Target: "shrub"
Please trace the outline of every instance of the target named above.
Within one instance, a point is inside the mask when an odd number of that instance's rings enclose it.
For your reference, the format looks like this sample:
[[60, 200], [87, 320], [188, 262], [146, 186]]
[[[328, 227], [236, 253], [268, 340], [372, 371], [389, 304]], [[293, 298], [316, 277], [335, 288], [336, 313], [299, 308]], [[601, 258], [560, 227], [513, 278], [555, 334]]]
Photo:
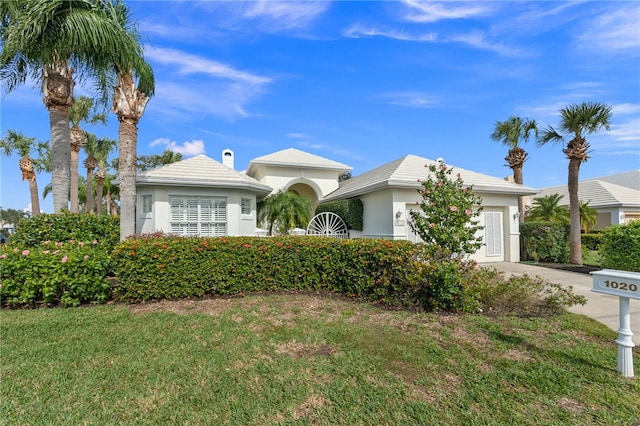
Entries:
[[363, 205], [361, 200], [356, 198], [346, 200], [327, 202], [321, 204], [316, 207], [315, 214], [323, 212], [331, 212], [341, 217], [347, 225], [347, 228], [359, 231], [362, 231], [363, 227]]
[[555, 222], [549, 222], [529, 221], [520, 224], [520, 231], [523, 242], [524, 248], [522, 256], [524, 260], [530, 260], [544, 262], [550, 262], [563, 263], [567, 262], [569, 257], [568, 246], [569, 229], [568, 225]]
[[640, 219], [625, 225], [615, 225], [608, 228], [604, 233], [603, 239], [600, 248], [601, 263], [603, 268], [622, 270], [627, 271], [640, 272]]
[[44, 242], [36, 247], [20, 248], [13, 244], [8, 247], [2, 247], [0, 258], [0, 300], [4, 306], [12, 306], [61, 303], [65, 306], [76, 306], [82, 303], [91, 302], [102, 303], [110, 298], [110, 284], [104, 279], [108, 272], [110, 263], [107, 251], [99, 247], [97, 240], [86, 243], [73, 241], [66, 243]]
[[418, 191], [423, 200], [418, 204], [420, 211], [411, 211], [409, 223], [411, 227], [420, 237], [426, 245], [434, 246], [443, 253], [450, 253], [450, 257], [463, 257], [467, 254], [475, 253], [482, 246], [482, 237], [478, 235], [478, 231], [482, 229], [477, 218], [483, 210], [480, 206], [482, 199], [474, 194], [471, 186], [465, 188], [459, 173], [452, 179], [453, 168], [449, 168], [444, 164], [437, 165], [427, 164], [429, 172], [426, 179], [421, 181], [421, 187]]
[[120, 239], [119, 226], [119, 218], [113, 216], [101, 215], [75, 214], [66, 212], [59, 214], [41, 214], [34, 217], [20, 220], [11, 241], [14, 245], [27, 248], [35, 248], [45, 241], [66, 242], [71, 240], [89, 242], [97, 240], [105, 251], [110, 251]]
[[598, 250], [603, 238], [603, 234], [599, 233], [589, 233], [587, 234], [582, 234], [581, 239], [583, 247], [589, 250]]

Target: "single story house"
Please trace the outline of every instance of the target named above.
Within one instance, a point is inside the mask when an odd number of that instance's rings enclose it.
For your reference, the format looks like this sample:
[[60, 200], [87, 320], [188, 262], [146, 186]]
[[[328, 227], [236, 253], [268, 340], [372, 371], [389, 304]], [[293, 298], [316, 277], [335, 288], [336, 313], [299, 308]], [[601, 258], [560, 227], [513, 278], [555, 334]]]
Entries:
[[[589, 207], [594, 208], [598, 213], [597, 222], [593, 229], [602, 229], [615, 224], [623, 224], [640, 219], [640, 170], [634, 170], [628, 172], [600, 177], [583, 180], [579, 182], [578, 193], [579, 200], [584, 203], [588, 203]], [[568, 185], [561, 185], [544, 188], [534, 197], [537, 198], [557, 194], [563, 196], [559, 204], [568, 206], [569, 202]]]
[[[419, 240], [407, 221], [409, 213], [422, 200], [417, 191], [420, 187], [419, 179], [424, 179], [428, 172], [426, 165], [437, 162], [414, 155], [408, 155], [365, 173], [340, 182], [340, 176], [352, 167], [309, 153], [292, 148], [252, 159], [245, 173], [234, 170], [234, 153], [230, 150], [222, 151], [222, 163], [202, 155], [137, 174], [137, 233], [161, 231], [186, 235], [258, 235], [256, 203], [269, 194], [281, 190], [293, 190], [310, 199], [315, 206], [319, 202], [358, 198], [363, 202], [363, 231], [351, 231], [351, 237], [364, 238], [408, 239], [415, 242]], [[456, 167], [466, 185], [473, 185], [473, 191], [483, 199], [481, 221], [485, 246], [472, 257], [479, 262], [519, 261], [519, 234], [518, 197], [536, 194], [537, 190], [501, 179], [462, 169]]]

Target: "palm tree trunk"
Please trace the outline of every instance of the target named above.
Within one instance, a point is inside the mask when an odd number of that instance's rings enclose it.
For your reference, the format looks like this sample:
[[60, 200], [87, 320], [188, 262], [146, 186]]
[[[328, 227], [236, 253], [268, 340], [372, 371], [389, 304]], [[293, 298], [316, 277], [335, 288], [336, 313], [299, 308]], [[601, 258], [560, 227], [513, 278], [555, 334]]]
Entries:
[[570, 217], [570, 254], [569, 261], [571, 264], [582, 265], [581, 235], [580, 214], [580, 205], [578, 196], [579, 180], [579, 170], [581, 162], [579, 158], [569, 157], [568, 182], [569, 201]]
[[30, 194], [31, 198], [31, 205], [32, 217], [36, 217], [40, 212], [39, 195], [38, 190], [38, 186], [35, 178], [29, 181]]
[[97, 215], [102, 215], [103, 200], [103, 196], [104, 182], [106, 178], [106, 172], [102, 166], [101, 165], [96, 176], [97, 183], [96, 188], [96, 211]]
[[94, 199], [93, 196], [93, 168], [87, 168], [86, 178], [87, 192], [87, 196], [86, 209], [87, 213], [92, 214], [93, 212]]
[[119, 130], [119, 140], [120, 144], [119, 151], [120, 206], [121, 206], [120, 233], [121, 241], [135, 233], [135, 223], [136, 217], [135, 213], [136, 195], [136, 160], [137, 138], [137, 125], [127, 120], [120, 121]]
[[72, 148], [70, 152], [70, 213], [78, 213], [79, 209], [79, 195], [78, 180], [78, 162], [79, 152]]
[[[518, 201], [519, 223], [523, 223], [525, 214], [525, 196], [519, 196]], [[522, 185], [523, 183], [523, 170], [522, 166], [513, 168], [514, 176], [514, 183]]]
[[50, 106], [49, 111], [51, 134], [51, 159], [52, 189], [54, 213], [59, 213], [69, 208], [70, 172], [70, 147], [69, 143], [70, 133], [68, 124], [69, 120], [68, 108], [56, 106]]

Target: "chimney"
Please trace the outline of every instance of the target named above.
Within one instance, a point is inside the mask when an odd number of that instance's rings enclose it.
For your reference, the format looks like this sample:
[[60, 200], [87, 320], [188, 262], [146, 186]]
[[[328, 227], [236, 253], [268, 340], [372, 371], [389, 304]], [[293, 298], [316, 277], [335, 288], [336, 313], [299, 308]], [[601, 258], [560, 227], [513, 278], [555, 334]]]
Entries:
[[222, 164], [227, 167], [231, 169], [234, 169], [234, 153], [232, 150], [228, 149], [224, 149], [222, 152]]

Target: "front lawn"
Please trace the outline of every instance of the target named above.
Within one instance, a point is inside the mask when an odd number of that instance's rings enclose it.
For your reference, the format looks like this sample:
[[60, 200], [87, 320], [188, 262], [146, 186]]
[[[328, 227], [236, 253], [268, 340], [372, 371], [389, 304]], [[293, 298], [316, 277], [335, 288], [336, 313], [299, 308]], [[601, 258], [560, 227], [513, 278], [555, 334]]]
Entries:
[[[231, 298], [74, 308], [70, 309], [2, 310], [0, 314], [1, 345], [0, 424], [200, 424], [204, 425], [327, 424], [356, 425], [399, 424], [434, 425], [628, 425], [640, 421], [640, 381], [622, 378], [616, 371], [615, 332], [590, 319], [570, 314], [540, 318], [493, 317], [384, 311], [374, 306], [340, 298], [315, 295], [275, 294]], [[634, 369], [640, 372], [637, 350]]]

